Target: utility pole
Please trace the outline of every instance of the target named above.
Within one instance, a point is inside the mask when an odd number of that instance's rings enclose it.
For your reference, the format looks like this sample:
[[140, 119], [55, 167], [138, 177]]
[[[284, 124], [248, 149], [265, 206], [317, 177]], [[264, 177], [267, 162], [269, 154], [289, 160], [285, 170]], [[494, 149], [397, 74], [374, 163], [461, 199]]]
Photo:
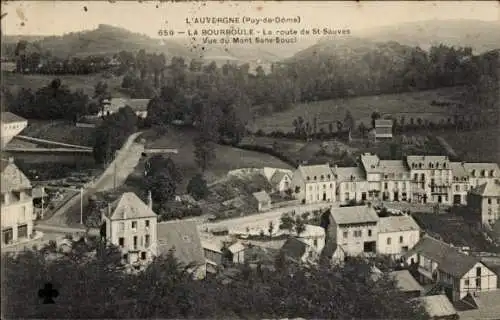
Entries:
[[43, 220], [44, 214], [44, 197], [45, 189], [46, 188], [42, 187], [42, 191], [41, 206], [41, 217]]
[[81, 199], [80, 204], [80, 224], [84, 225], [83, 224], [83, 189], [81, 186], [80, 191], [80, 201]]

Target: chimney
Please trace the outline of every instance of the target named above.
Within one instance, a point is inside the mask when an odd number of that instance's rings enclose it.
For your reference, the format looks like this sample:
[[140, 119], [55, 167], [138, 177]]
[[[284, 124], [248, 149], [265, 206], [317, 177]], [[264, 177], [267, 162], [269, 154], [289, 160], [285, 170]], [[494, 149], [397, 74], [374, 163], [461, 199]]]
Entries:
[[150, 190], [148, 192], [148, 204], [147, 202], [148, 207], [152, 210], [153, 202], [152, 198], [152, 194]]
[[14, 158], [13, 157], [9, 157], [8, 160], [9, 164], [13, 164], [14, 162]]

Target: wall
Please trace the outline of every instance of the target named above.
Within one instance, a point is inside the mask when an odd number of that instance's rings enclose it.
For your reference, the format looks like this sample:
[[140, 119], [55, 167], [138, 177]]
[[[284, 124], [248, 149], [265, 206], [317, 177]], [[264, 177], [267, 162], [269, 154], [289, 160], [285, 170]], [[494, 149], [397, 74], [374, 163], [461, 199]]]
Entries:
[[[292, 194], [295, 198], [301, 202], [302, 202], [303, 198], [305, 201], [305, 185], [304, 180], [300, 171], [299, 170], [295, 170], [292, 177], [291, 186], [292, 190]], [[300, 188], [300, 189], [298, 193], [295, 192], [297, 187]]]
[[[335, 181], [330, 181], [324, 180], [326, 181], [310, 182], [305, 184], [305, 194], [304, 196], [306, 203], [335, 202], [336, 200], [336, 190]], [[322, 200], [326, 197], [326, 201]]]
[[27, 121], [21, 121], [23, 122], [6, 123], [2, 123], [1, 126], [1, 134], [0, 132], [1, 140], [1, 147], [4, 148], [12, 139], [14, 137], [20, 133], [27, 125]]
[[[156, 233], [157, 225], [157, 217], [150, 217], [148, 218], [135, 219], [119, 220], [115, 220], [111, 222], [111, 229], [109, 238], [113, 244], [118, 245], [119, 243], [119, 238], [123, 237], [125, 242], [124, 247], [125, 251], [133, 250], [137, 250], [146, 251], [151, 249], [151, 245], [157, 242], [157, 237]], [[150, 247], [145, 247], [145, 238], [146, 234], [150, 236]], [[134, 249], [133, 237], [137, 235], [137, 249]], [[132, 229], [132, 221], [137, 221], [137, 230]], [[145, 223], [148, 219], [150, 224], [149, 228], [146, 228]], [[123, 223], [123, 230], [119, 225]]]
[[[332, 228], [329, 232], [333, 232], [335, 236], [336, 243], [343, 249], [346, 255], [359, 255], [364, 253], [364, 242], [376, 242], [377, 240], [378, 228], [377, 224], [363, 225], [339, 226], [332, 220], [329, 229]], [[354, 231], [361, 231], [361, 237], [355, 237], [354, 235]], [[344, 237], [344, 232], [347, 232], [347, 237], [348, 238]], [[371, 230], [371, 235], [369, 235], [369, 230]], [[373, 249], [376, 250], [376, 247]]]
[[[12, 227], [12, 238], [14, 242], [18, 240], [18, 231], [17, 227], [26, 223], [28, 231], [28, 236], [32, 235], [33, 230], [33, 226], [34, 212], [33, 207], [32, 198], [25, 195], [19, 202], [8, 203], [1, 206], [1, 226], [2, 230], [6, 228]], [[2, 233], [2, 245], [4, 239]]]
[[495, 197], [482, 197], [481, 202], [481, 221], [483, 224], [487, 224], [491, 225], [495, 223], [500, 217], [500, 195]]
[[369, 193], [369, 183], [366, 181], [345, 181], [337, 183], [338, 187], [337, 200], [342, 204], [347, 204], [349, 201], [355, 199], [357, 202], [362, 201], [363, 192], [366, 196], [366, 200], [370, 200]]
[[[386, 233], [379, 233], [377, 240], [377, 252], [381, 254], [398, 255], [405, 252], [402, 248], [406, 245], [408, 250], [414, 247], [420, 238], [420, 234], [419, 230], [411, 230], [409, 231], [401, 231]], [[386, 243], [388, 238], [391, 238], [390, 244]], [[400, 242], [400, 237], [403, 237], [402, 242]]]
[[451, 191], [452, 195], [451, 200], [451, 204], [455, 204], [454, 201], [454, 197], [456, 196], [460, 196], [460, 203], [457, 204], [463, 205], [467, 204], [467, 195], [469, 188], [469, 183], [467, 182], [456, 182], [455, 180], [452, 184], [452, 189]]
[[[454, 299], [461, 299], [466, 296], [469, 291], [489, 291], [497, 289], [497, 275], [493, 272], [487, 268], [481, 263], [477, 263], [472, 269], [463, 276], [460, 280], [456, 279], [454, 282], [460, 286], [455, 286], [454, 295]], [[480, 288], [476, 287], [476, 268], [481, 268]], [[440, 273], [440, 279], [446, 283], [450, 283], [450, 280], [444, 280], [448, 278], [443, 274]]]

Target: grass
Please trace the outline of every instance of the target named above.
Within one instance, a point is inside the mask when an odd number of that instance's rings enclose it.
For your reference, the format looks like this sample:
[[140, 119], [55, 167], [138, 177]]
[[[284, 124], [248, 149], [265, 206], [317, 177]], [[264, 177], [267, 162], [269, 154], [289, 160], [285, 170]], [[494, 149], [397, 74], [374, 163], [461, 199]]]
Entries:
[[21, 135], [58, 142], [78, 145], [91, 147], [93, 144], [93, 136], [94, 128], [86, 128], [76, 127], [72, 122], [56, 121], [28, 120], [28, 126], [21, 133]]
[[452, 147], [461, 159], [468, 162], [492, 162], [500, 164], [500, 128], [491, 127], [472, 131], [458, 132], [451, 131], [441, 134], [440, 134]]
[[[142, 137], [146, 139], [146, 148], [178, 148], [178, 154], [171, 154], [170, 156], [180, 170], [184, 178], [182, 183], [179, 189], [184, 190], [190, 179], [196, 174], [200, 172], [194, 158], [194, 153], [193, 138], [196, 132], [192, 129], [187, 129], [171, 128], [165, 135], [159, 136], [152, 130], [146, 132]], [[240, 168], [259, 167], [276, 167], [290, 169], [291, 167], [282, 161], [272, 156], [262, 153], [244, 150], [228, 146], [216, 145], [216, 158], [213, 164], [205, 173], [205, 178], [209, 184], [225, 177], [228, 171]]]
[[67, 85], [72, 90], [80, 89], [90, 97], [94, 95], [94, 86], [100, 81], [105, 81], [108, 85], [113, 97], [121, 97], [124, 95], [119, 91], [122, 81], [122, 77], [104, 77], [102, 73], [86, 75], [42, 75], [40, 74], [26, 75], [8, 72], [2, 72], [2, 85], [13, 91], [16, 91], [21, 88], [25, 88], [35, 90], [47, 85], [55, 78], [59, 78], [63, 85]]
[[344, 119], [346, 111], [349, 110], [358, 123], [362, 121], [367, 126], [370, 122], [370, 116], [373, 111], [377, 111], [383, 115], [390, 114], [399, 117], [404, 115], [408, 123], [410, 118], [431, 118], [435, 121], [440, 117], [447, 118], [451, 111], [453, 111], [452, 107], [442, 107], [430, 105], [433, 100], [441, 102], [462, 102], [460, 99], [460, 93], [464, 90], [463, 87], [452, 87], [433, 90], [396, 94], [391, 94], [330, 100], [298, 104], [286, 111], [256, 118], [248, 126], [250, 130], [255, 131], [261, 129], [265, 132], [269, 132], [279, 130], [286, 132], [293, 131], [292, 121], [299, 116], [301, 116], [312, 124], [313, 120], [313, 116], [317, 116], [319, 124], [318, 131], [322, 126], [328, 133], [328, 123], [335, 121]]

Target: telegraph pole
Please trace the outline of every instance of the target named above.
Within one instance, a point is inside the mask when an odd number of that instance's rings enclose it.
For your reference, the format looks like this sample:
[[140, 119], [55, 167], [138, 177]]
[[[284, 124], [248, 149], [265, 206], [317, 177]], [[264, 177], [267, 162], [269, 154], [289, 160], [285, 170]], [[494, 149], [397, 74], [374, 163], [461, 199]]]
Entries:
[[81, 187], [80, 190], [80, 201], [81, 199], [80, 204], [80, 224], [84, 225], [83, 224], [83, 187]]

